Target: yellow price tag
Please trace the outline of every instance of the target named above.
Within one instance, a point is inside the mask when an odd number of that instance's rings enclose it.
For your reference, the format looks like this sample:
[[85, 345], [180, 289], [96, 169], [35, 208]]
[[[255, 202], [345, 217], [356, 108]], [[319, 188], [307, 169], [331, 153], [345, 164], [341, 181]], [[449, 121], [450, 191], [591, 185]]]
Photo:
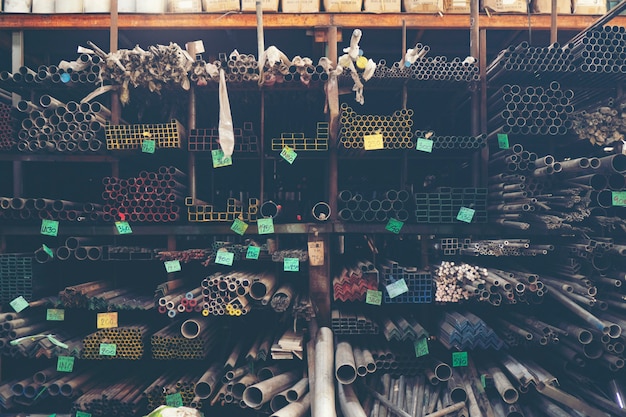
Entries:
[[380, 133], [376, 133], [378, 134], [364, 135], [364, 146], [365, 150], [375, 150], [384, 149], [383, 135]]
[[97, 313], [97, 328], [100, 329], [113, 328], [118, 327], [118, 312], [109, 312], [107, 313]]

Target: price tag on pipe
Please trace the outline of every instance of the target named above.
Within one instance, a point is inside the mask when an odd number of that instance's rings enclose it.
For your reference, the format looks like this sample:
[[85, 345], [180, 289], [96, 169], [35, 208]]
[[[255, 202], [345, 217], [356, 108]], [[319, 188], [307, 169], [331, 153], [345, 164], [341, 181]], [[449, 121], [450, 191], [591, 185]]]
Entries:
[[23, 296], [19, 296], [13, 300], [9, 303], [12, 308], [18, 313], [29, 307], [29, 304], [27, 300], [25, 300]]
[[166, 405], [172, 407], [182, 407], [183, 405], [183, 401], [181, 393], [176, 393], [172, 394], [166, 395]]
[[42, 248], [47, 255], [51, 258], [54, 258], [54, 254], [53, 252], [47, 245], [43, 244], [42, 243]]
[[232, 266], [233, 264], [234, 257], [234, 253], [226, 251], [221, 250], [216, 253], [215, 263], [221, 265]]
[[173, 260], [169, 261], [165, 261], [164, 264], [165, 268], [168, 274], [169, 273], [178, 272], [182, 270], [181, 265], [179, 260]]
[[283, 263], [283, 270], [289, 272], [298, 272], [299, 270], [299, 259], [297, 258], [284, 258]]
[[97, 328], [99, 329], [114, 328], [118, 327], [118, 312], [109, 312], [107, 313], [97, 313]]
[[401, 279], [393, 283], [386, 286], [386, 289], [390, 298], [394, 298], [409, 291], [408, 287], [404, 279], [404, 278]]
[[58, 221], [43, 219], [41, 225], [40, 233], [43, 235], [56, 237], [58, 234], [59, 223]]
[[64, 309], [47, 309], [46, 316], [46, 320], [49, 321], [64, 321]]
[[416, 146], [416, 150], [429, 153], [432, 153], [433, 146], [434, 144], [433, 140], [422, 138], [418, 138]]
[[428, 343], [428, 337], [424, 336], [414, 342], [415, 356], [417, 357], [421, 357], [429, 354]]
[[259, 258], [260, 252], [260, 247], [249, 245], [246, 254], [246, 259], [251, 259], [256, 260]]
[[293, 163], [297, 157], [297, 153], [291, 148], [287, 146], [285, 146], [282, 150], [280, 154], [280, 156], [290, 164], [294, 164]]
[[468, 365], [468, 356], [467, 352], [453, 352], [452, 355], [452, 366], [455, 367], [467, 367]]
[[124, 221], [116, 221], [115, 224], [117, 230], [120, 235], [127, 234], [132, 234], [132, 230], [128, 222]]
[[156, 141], [152, 139], [143, 139], [141, 148], [143, 153], [155, 154], [156, 145]]
[[274, 232], [274, 228], [273, 219], [271, 218], [262, 218], [257, 220], [257, 222], [258, 234], [262, 235], [263, 234], [273, 234]]
[[364, 150], [377, 150], [384, 149], [384, 143], [383, 136], [380, 132], [375, 134], [365, 135], [363, 136], [364, 142]]
[[244, 235], [246, 231], [248, 228], [248, 224], [243, 221], [239, 219], [235, 219], [232, 225], [231, 226], [231, 230], [240, 235]]
[[103, 356], [115, 356], [116, 354], [116, 344], [105, 343], [101, 343], [99, 349], [99, 354]]
[[89, 413], [81, 411], [76, 411], [76, 413], [75, 417], [91, 417], [93, 416]]
[[612, 191], [612, 205], [615, 206], [626, 206], [626, 191]]
[[366, 297], [366, 301], [365, 299], [366, 304], [375, 305], [380, 306], [382, 303], [382, 291], [372, 290], [367, 290]]
[[507, 134], [497, 134], [498, 145], [500, 149], [509, 149], [510, 147], [509, 143], [508, 136]]
[[314, 242], [308, 242], [308, 250], [309, 264], [312, 266], [320, 266], [324, 265], [324, 241], [316, 241]]
[[398, 234], [399, 234], [404, 224], [403, 222], [393, 218], [390, 218], [385, 228], [387, 230], [393, 233]]
[[461, 207], [457, 215], [456, 219], [467, 223], [471, 223], [475, 213], [475, 210], [470, 208], [462, 207]]
[[221, 167], [228, 166], [232, 165], [232, 157], [226, 157], [221, 149], [216, 149], [218, 150], [212, 150], [212, 159], [213, 167], [216, 168]]
[[74, 361], [74, 357], [63, 356], [59, 356], [57, 360], [57, 371], [62, 372], [71, 372], [73, 371]]

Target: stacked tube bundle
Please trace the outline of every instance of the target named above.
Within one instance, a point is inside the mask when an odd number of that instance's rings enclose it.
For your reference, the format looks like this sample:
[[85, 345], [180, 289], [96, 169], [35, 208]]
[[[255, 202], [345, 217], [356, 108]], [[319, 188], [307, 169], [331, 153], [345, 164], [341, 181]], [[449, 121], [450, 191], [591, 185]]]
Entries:
[[416, 207], [415, 213], [418, 223], [455, 223], [459, 222], [457, 217], [462, 207], [468, 208], [474, 210], [473, 218], [471, 220], [472, 223], [487, 223], [487, 189], [467, 187], [465, 188], [457, 188], [441, 187], [434, 193], [415, 193], [414, 196]]
[[45, 198], [32, 198], [0, 197], [0, 218], [15, 220], [44, 219], [51, 220], [76, 222], [89, 221], [98, 221], [106, 218], [102, 205], [90, 202], [85, 203]]
[[19, 254], [4, 253], [0, 255], [0, 287], [3, 291], [0, 291], [0, 303], [4, 304], [8, 303], [17, 297], [22, 296], [29, 301], [32, 297], [33, 285], [33, 257]]
[[403, 109], [395, 111], [391, 116], [375, 115], [359, 115], [350, 107], [344, 102], [341, 107], [340, 123], [341, 121], [340, 144], [346, 149], [365, 149], [365, 141], [364, 136], [378, 134], [382, 134], [383, 149], [408, 149], [414, 146], [412, 140], [413, 134], [412, 130], [413, 122], [412, 118], [413, 114], [413, 109]]
[[[191, 129], [188, 139], [188, 151], [193, 152], [208, 152], [220, 149], [219, 138], [219, 128], [215, 127], [207, 128]], [[235, 143], [234, 146], [234, 152], [253, 153], [259, 153], [259, 147], [258, 138], [254, 131], [252, 122], [244, 122], [242, 128], [237, 127], [233, 129]]]
[[384, 303], [388, 304], [393, 303], [432, 303], [433, 283], [431, 273], [424, 271], [418, 271], [418, 268], [410, 266], [401, 266], [398, 262], [391, 260], [384, 260], [379, 264], [379, 268], [383, 285], [388, 286], [393, 284], [403, 279], [409, 291], [393, 297], [390, 296], [389, 291], [384, 291]]
[[14, 121], [11, 110], [11, 106], [0, 102], [0, 150], [8, 150], [12, 149], [15, 145], [14, 133], [14, 129], [13, 125]]
[[405, 190], [389, 190], [383, 193], [382, 199], [375, 194], [372, 199], [365, 199], [363, 194], [349, 190], [343, 190], [338, 193], [339, 207], [339, 218], [343, 221], [387, 222], [391, 217], [401, 221], [405, 221], [409, 220], [408, 203], [411, 194]]
[[[144, 349], [144, 344], [147, 340], [149, 336], [149, 326], [142, 324], [128, 326], [106, 329], [101, 329], [87, 336], [83, 340], [83, 348], [82, 357], [86, 359], [91, 359], [108, 360], [117, 359], [138, 360], [143, 357]], [[104, 353], [102, 346], [104, 344], [115, 345], [116, 347], [114, 352]]]

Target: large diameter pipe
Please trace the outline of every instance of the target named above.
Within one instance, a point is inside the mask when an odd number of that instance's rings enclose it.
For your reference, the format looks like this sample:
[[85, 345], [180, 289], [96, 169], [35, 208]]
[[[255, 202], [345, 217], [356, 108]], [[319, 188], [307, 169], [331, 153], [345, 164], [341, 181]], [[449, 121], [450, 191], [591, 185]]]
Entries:
[[495, 386], [502, 399], [508, 404], [512, 404], [516, 402], [519, 398], [519, 393], [513, 386], [504, 373], [498, 367], [494, 366], [489, 366], [488, 371], [492, 378]]
[[289, 404], [285, 407], [272, 414], [271, 417], [303, 417], [308, 411], [310, 407], [311, 403], [311, 397], [309, 393], [308, 393], [297, 401], [293, 402]]
[[367, 416], [361, 404], [358, 399], [353, 387], [351, 384], [338, 384], [338, 398], [341, 410], [344, 417], [367, 417]]
[[334, 377], [333, 362], [334, 358], [333, 349], [333, 333], [331, 329], [327, 327], [322, 327], [317, 331], [315, 350], [315, 372], [314, 391], [315, 395], [312, 401], [312, 417], [336, 417], [335, 402]]
[[300, 378], [299, 372], [295, 371], [289, 371], [269, 379], [247, 387], [243, 394], [243, 400], [248, 407], [252, 408], [256, 408], [261, 406], [272, 399], [273, 396], [289, 387]]
[[297, 401], [308, 391], [309, 387], [309, 378], [304, 377], [286, 392], [286, 397], [289, 402], [293, 402]]
[[352, 348], [349, 342], [345, 341], [337, 343], [335, 355], [335, 375], [337, 380], [342, 384], [350, 384], [355, 381], [357, 374], [355, 360]]

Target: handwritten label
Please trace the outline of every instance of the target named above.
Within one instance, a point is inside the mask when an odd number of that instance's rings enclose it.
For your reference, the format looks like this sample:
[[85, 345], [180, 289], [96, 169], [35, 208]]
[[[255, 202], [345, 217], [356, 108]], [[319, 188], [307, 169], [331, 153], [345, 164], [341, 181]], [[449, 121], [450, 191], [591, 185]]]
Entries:
[[259, 258], [260, 252], [260, 247], [254, 246], [248, 246], [248, 248], [246, 254], [246, 259], [251, 259], [256, 260]]
[[408, 287], [404, 279], [404, 278], [401, 279], [393, 283], [386, 286], [386, 289], [390, 298], [394, 298], [409, 291]]
[[18, 313], [22, 311], [26, 308], [29, 307], [29, 303], [25, 300], [23, 296], [19, 296], [13, 300], [9, 303], [12, 308]]
[[181, 393], [176, 393], [172, 394], [166, 395], [166, 405], [172, 407], [182, 407], [183, 405], [183, 401]]
[[221, 265], [232, 266], [233, 264], [234, 257], [234, 253], [226, 251], [218, 251], [216, 254], [215, 263]]
[[418, 138], [416, 146], [416, 150], [429, 153], [432, 153], [433, 146], [434, 144], [433, 140], [422, 138]]
[[258, 219], [257, 222], [258, 234], [262, 235], [263, 234], [273, 234], [274, 232], [274, 228], [273, 219], [271, 218], [261, 218], [263, 219]]
[[422, 337], [414, 342], [414, 346], [415, 354], [416, 357], [421, 357], [429, 354], [428, 343], [427, 337]]
[[613, 191], [612, 194], [612, 205], [615, 206], [626, 206], [626, 191]]
[[455, 367], [467, 367], [468, 365], [468, 356], [467, 352], [453, 352], [452, 355], [452, 366]]
[[297, 153], [291, 148], [287, 146], [285, 146], [282, 150], [280, 154], [280, 156], [290, 164], [294, 164], [293, 163], [297, 157]]
[[54, 254], [53, 252], [47, 245], [43, 244], [42, 243], [42, 248], [47, 255], [51, 258], [54, 258]]
[[213, 167], [215, 168], [227, 166], [232, 165], [232, 157], [226, 157], [221, 149], [216, 149], [218, 150], [212, 150], [212, 159]]
[[179, 260], [173, 260], [169, 261], [165, 261], [164, 264], [167, 273], [171, 273], [181, 271], [181, 265]]
[[475, 213], [475, 210], [470, 208], [462, 207], [461, 207], [457, 215], [456, 219], [467, 223], [471, 223]]
[[115, 356], [116, 354], [116, 344], [102, 343], [101, 342], [99, 349], [99, 354], [103, 356]]
[[113, 328], [118, 327], [118, 312], [108, 312], [106, 313], [97, 313], [97, 328], [100, 329]]
[[297, 258], [284, 258], [283, 263], [283, 270], [289, 272], [298, 272], [299, 270], [299, 259]]
[[312, 266], [319, 266], [324, 265], [324, 241], [317, 241], [315, 242], [308, 242], [308, 250], [309, 264]]
[[115, 224], [117, 230], [120, 235], [127, 234], [132, 234], [132, 230], [128, 222], [124, 221], [116, 221]]
[[376, 134], [364, 135], [364, 150], [375, 150], [384, 149], [383, 135], [379, 133]]
[[246, 231], [248, 228], [248, 224], [243, 221], [239, 219], [235, 219], [232, 225], [231, 226], [231, 230], [240, 235], [244, 235]]
[[382, 304], [382, 291], [372, 290], [367, 290], [366, 297], [366, 301], [365, 299], [366, 304], [374, 305], [378, 305], [378, 306]]
[[144, 139], [142, 142], [142, 146], [141, 148], [143, 153], [145, 153], [154, 154], [155, 152], [156, 145], [156, 141], [152, 139]]
[[43, 235], [51, 236], [55, 237], [58, 235], [58, 231], [59, 223], [58, 221], [43, 219], [42, 222], [40, 232]]
[[385, 228], [387, 230], [393, 233], [398, 234], [399, 234], [404, 224], [403, 222], [393, 218], [390, 218]]
[[64, 321], [64, 309], [47, 309], [46, 316], [46, 320], [49, 321]]
[[76, 413], [75, 417], [91, 417], [93, 416], [89, 413], [81, 411], [76, 411]]
[[73, 371], [74, 361], [74, 357], [63, 356], [59, 356], [57, 360], [57, 371], [62, 372], [71, 372]]
[[500, 149], [509, 149], [510, 147], [509, 143], [508, 136], [507, 134], [497, 134], [498, 145]]

